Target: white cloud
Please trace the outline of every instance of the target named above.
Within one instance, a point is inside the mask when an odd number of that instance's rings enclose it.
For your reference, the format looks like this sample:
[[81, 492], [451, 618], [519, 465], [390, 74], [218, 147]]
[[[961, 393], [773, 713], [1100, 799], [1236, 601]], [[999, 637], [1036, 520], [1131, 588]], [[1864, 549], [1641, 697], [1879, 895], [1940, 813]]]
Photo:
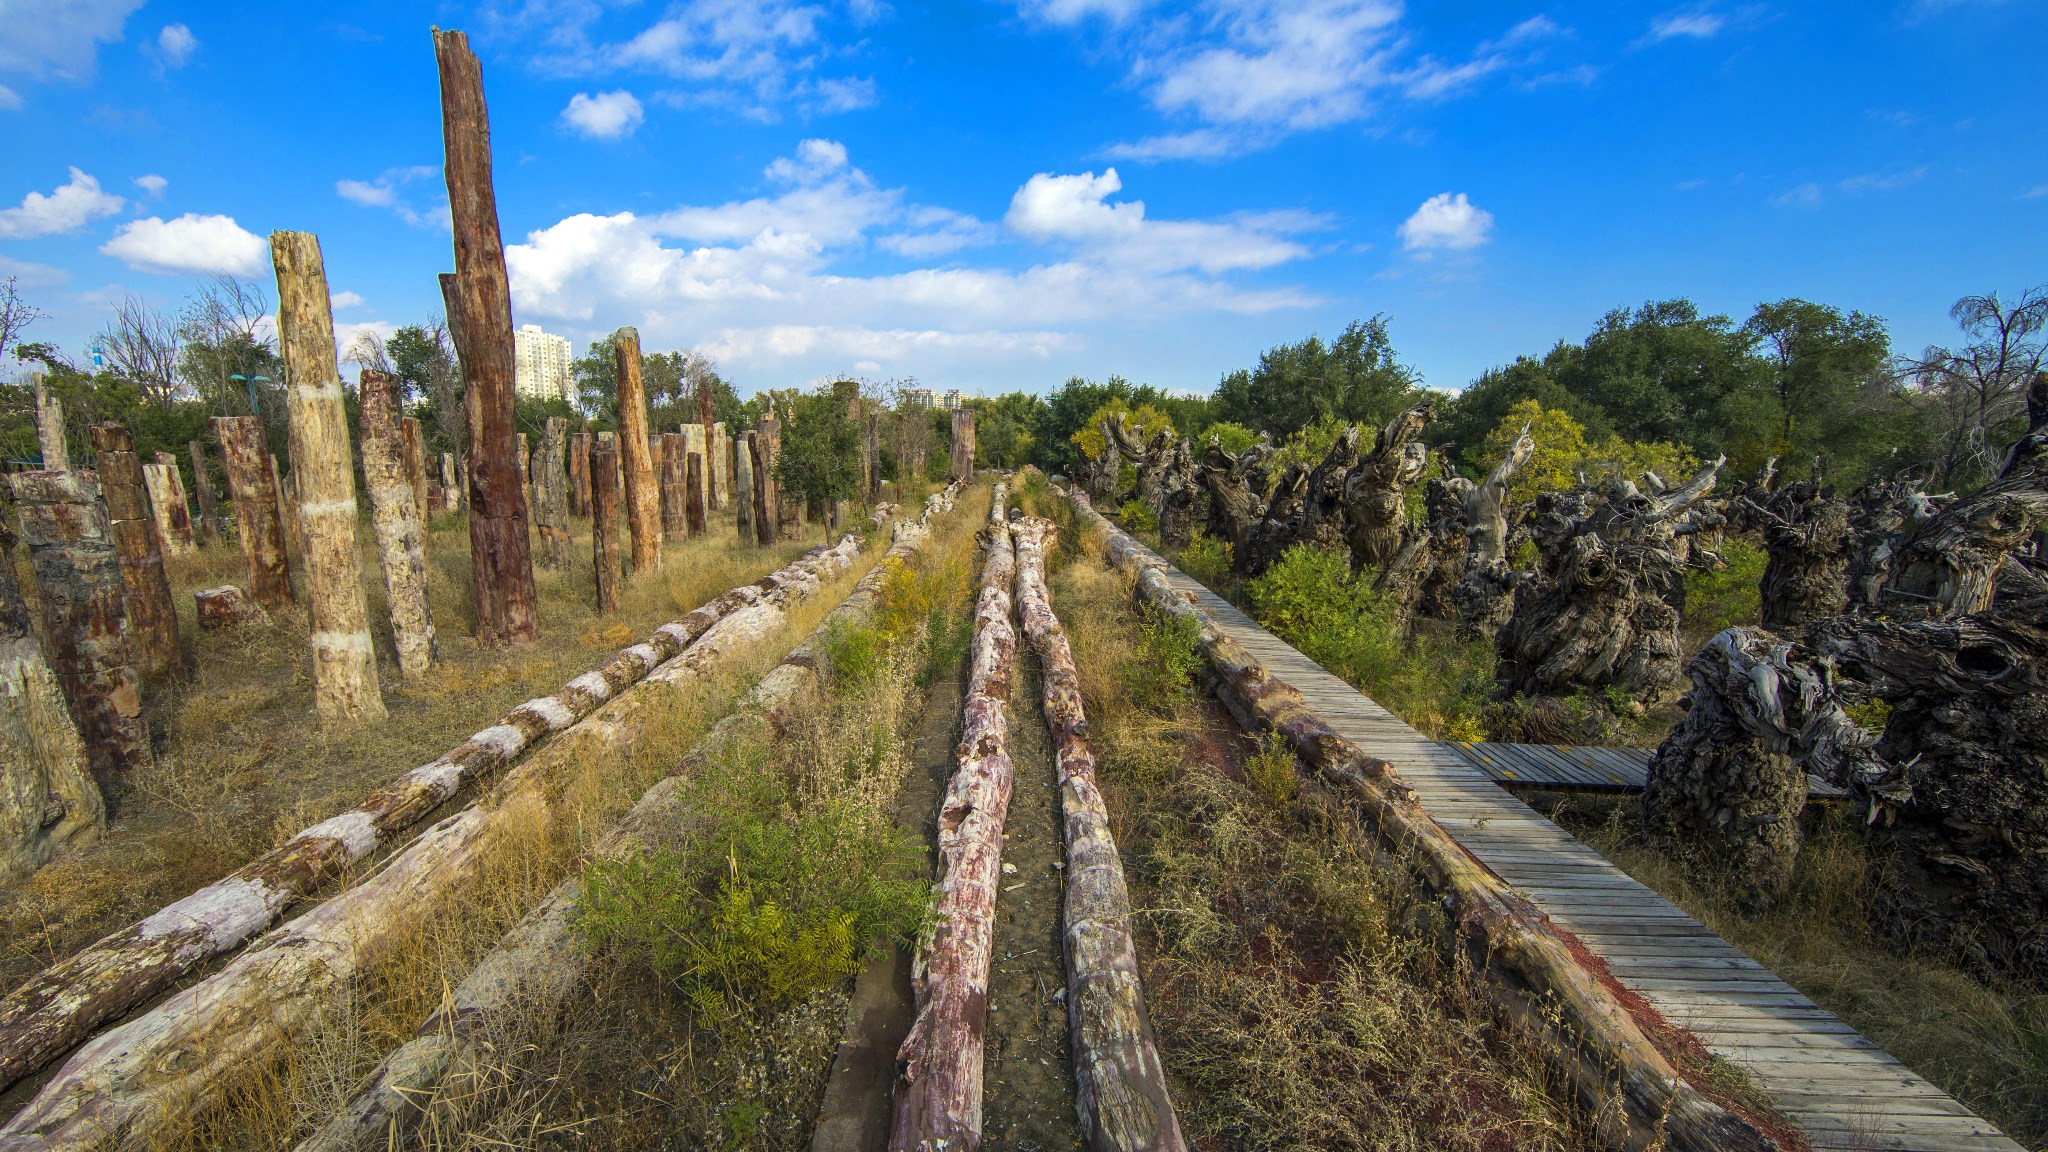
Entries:
[[134, 179], [133, 183], [143, 190], [144, 194], [151, 198], [160, 198], [167, 186], [168, 182], [166, 178], [157, 174], [146, 174]]
[[1465, 193], [1444, 192], [1430, 197], [1396, 230], [1406, 250], [1422, 252], [1437, 250], [1460, 251], [1474, 249], [1488, 242], [1494, 221], [1490, 213], [1472, 204]]
[[1840, 181], [1838, 186], [1845, 191], [1852, 192], [1893, 190], [1913, 183], [1925, 176], [1929, 169], [1924, 165], [1917, 168], [1879, 173], [1868, 173], [1852, 176]]
[[436, 227], [446, 230], [450, 227], [449, 211], [444, 192], [437, 189], [425, 207], [417, 207], [403, 196], [403, 189], [414, 182], [441, 175], [441, 168], [430, 165], [389, 168], [372, 182], [345, 177], [335, 183], [336, 193], [345, 199], [363, 206], [389, 209], [407, 224], [417, 227]]
[[1649, 34], [1651, 41], [1661, 41], [1676, 38], [1711, 39], [1725, 29], [1727, 21], [1721, 16], [1706, 11], [1690, 11], [1663, 16], [1652, 22]]
[[269, 266], [266, 241], [240, 227], [231, 216], [189, 213], [169, 221], [154, 216], [125, 223], [99, 251], [121, 260], [135, 270], [164, 274], [188, 274], [223, 273], [244, 276], [258, 275]]
[[581, 93], [574, 94], [560, 116], [565, 123], [587, 138], [615, 139], [632, 134], [644, 120], [643, 105], [629, 91], [619, 90], [593, 95]]
[[198, 39], [185, 24], [177, 23], [163, 27], [156, 43], [163, 60], [172, 67], [182, 67], [199, 45]]
[[1825, 197], [1821, 185], [1816, 182], [1807, 182], [1796, 186], [1771, 198], [1769, 202], [1774, 206], [1812, 209], [1821, 206]]
[[335, 309], [342, 309], [360, 307], [366, 303], [365, 298], [356, 292], [347, 290], [330, 295], [330, 306]]
[[122, 198], [103, 191], [96, 179], [74, 166], [69, 168], [69, 181], [47, 194], [30, 191], [18, 207], [0, 209], [0, 239], [23, 239], [71, 231], [99, 218], [119, 212], [126, 203]]
[[1020, 0], [1019, 9], [1026, 17], [1047, 23], [1068, 25], [1099, 17], [1113, 23], [1121, 23], [1136, 15], [1147, 6], [1147, 0]]
[[78, 82], [89, 81], [95, 73], [98, 44], [120, 40], [128, 16], [141, 6], [142, 0], [0, 0], [0, 26], [6, 30], [0, 41], [0, 77], [20, 77], [32, 80], [57, 79]]
[[1295, 216], [1244, 217], [1222, 222], [1146, 220], [1143, 201], [1108, 202], [1123, 185], [1114, 167], [1099, 176], [1036, 174], [1014, 195], [1004, 223], [1014, 233], [1039, 242], [1072, 242], [1090, 249], [1110, 262], [1151, 270], [1197, 269], [1212, 274], [1231, 270], [1265, 268], [1307, 256], [1308, 251], [1285, 235], [1319, 226], [1321, 220]]
[[1169, 160], [1192, 159], [1207, 160], [1224, 158], [1245, 146], [1244, 137], [1240, 134], [1209, 129], [1196, 129], [1188, 132], [1163, 134], [1112, 145], [1102, 152], [1107, 158], [1147, 163]]
[[2048, 183], [2044, 183], [2033, 187], [2021, 195], [2021, 199], [2030, 199], [2048, 197]]
[[0, 110], [19, 110], [23, 104], [21, 97], [11, 89], [4, 85], [0, 85]]

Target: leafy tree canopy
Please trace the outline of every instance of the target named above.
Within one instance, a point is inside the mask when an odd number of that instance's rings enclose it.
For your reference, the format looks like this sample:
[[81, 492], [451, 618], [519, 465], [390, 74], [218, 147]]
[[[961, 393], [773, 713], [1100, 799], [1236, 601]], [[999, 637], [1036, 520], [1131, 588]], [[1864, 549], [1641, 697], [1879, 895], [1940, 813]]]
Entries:
[[1141, 442], [1148, 441], [1161, 430], [1174, 430], [1175, 423], [1166, 413], [1151, 403], [1142, 403], [1133, 409], [1121, 400], [1113, 399], [1091, 413], [1087, 424], [1072, 435], [1070, 440], [1086, 460], [1092, 461], [1101, 457], [1107, 442], [1100, 426], [1106, 420], [1120, 417], [1133, 436]]
[[1509, 500], [1514, 504], [1526, 503], [1539, 494], [1566, 489], [1578, 483], [1581, 476], [1593, 484], [1614, 477], [1638, 482], [1646, 472], [1654, 472], [1671, 484], [1682, 483], [1699, 465], [1690, 449], [1667, 442], [1630, 442], [1613, 433], [1589, 442], [1585, 428], [1568, 413], [1530, 399], [1517, 403], [1485, 438], [1476, 457], [1483, 472], [1497, 466], [1526, 426], [1536, 445], [1535, 451], [1509, 482]]
[[1272, 433], [1277, 441], [1323, 418], [1378, 426], [1411, 401], [1418, 390], [1416, 373], [1396, 358], [1385, 314], [1350, 323], [1336, 340], [1326, 344], [1316, 335], [1295, 344], [1284, 344], [1263, 352], [1256, 368], [1226, 374], [1212, 396], [1213, 417]]

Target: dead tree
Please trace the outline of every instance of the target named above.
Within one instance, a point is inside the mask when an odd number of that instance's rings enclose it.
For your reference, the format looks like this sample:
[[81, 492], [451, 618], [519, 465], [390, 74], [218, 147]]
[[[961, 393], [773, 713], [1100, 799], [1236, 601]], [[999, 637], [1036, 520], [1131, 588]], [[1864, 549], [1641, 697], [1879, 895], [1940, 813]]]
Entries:
[[1406, 532], [1405, 492], [1427, 469], [1428, 454], [1418, 438], [1435, 413], [1430, 401], [1422, 401], [1397, 414], [1379, 431], [1372, 451], [1360, 457], [1344, 476], [1342, 494], [1346, 536], [1354, 570], [1384, 567], [1398, 554]]
[[[89, 844], [105, 827], [105, 811], [101, 793], [93, 778], [86, 748], [66, 702], [63, 689], [32, 632], [26, 603], [16, 582], [13, 531], [0, 520], [0, 884], [12, 884], [48, 862], [65, 844]], [[106, 469], [106, 452], [101, 450], [101, 468]]]
[[619, 533], [618, 451], [613, 433], [599, 433], [591, 451], [593, 546], [597, 605], [600, 613], [610, 614], [618, 611], [619, 585], [622, 579]]
[[356, 535], [358, 512], [348, 430], [323, 261], [317, 239], [309, 233], [279, 231], [270, 237], [278, 287], [278, 330], [288, 378], [287, 396], [291, 456], [302, 531], [312, 630], [311, 642], [315, 705], [322, 721], [338, 722], [385, 717], [369, 626]]
[[773, 470], [779, 450], [779, 422], [771, 415], [759, 420], [752, 442], [755, 499], [754, 516], [759, 544], [771, 545], [780, 537], [781, 505], [779, 489]]
[[[183, 667], [178, 620], [141, 463], [130, 432], [123, 424], [103, 421], [90, 430], [115, 548], [119, 558], [128, 621], [134, 640], [136, 662], [145, 680], [177, 672]], [[11, 562], [11, 540], [5, 559]]]
[[1848, 604], [1848, 572], [1854, 540], [1847, 503], [1833, 497], [1820, 480], [1820, 462], [1816, 459], [1810, 480], [1781, 485], [1760, 502], [1750, 501], [1747, 517], [1761, 528], [1768, 559], [1760, 584], [1761, 622], [1763, 627], [1789, 635], [1808, 623], [1843, 612]]
[[44, 634], [51, 644], [47, 653], [102, 788], [154, 762], [142, 711], [141, 686], [126, 609], [121, 566], [97, 479], [89, 472], [43, 471], [14, 473], [10, 478], [19, 515], [20, 531], [36, 579]]
[[1885, 612], [1906, 617], [1935, 618], [1972, 615], [1988, 609], [2007, 559], [2030, 545], [2048, 517], [2048, 425], [2037, 424], [2036, 429], [2014, 446], [2000, 474], [1991, 482], [1951, 503], [1914, 525], [1899, 544], [1881, 596]]
[[697, 451], [686, 452], [685, 481], [685, 517], [689, 535], [702, 536], [707, 530], [706, 519], [703, 458]]
[[663, 530], [667, 540], [680, 543], [688, 537], [686, 513], [685, 437], [677, 433], [664, 433], [662, 437], [661, 508]]
[[1217, 438], [1212, 436], [1197, 466], [1199, 476], [1209, 496], [1210, 518], [1207, 526], [1209, 535], [1229, 542], [1237, 555], [1243, 556], [1251, 532], [1261, 511], [1262, 489], [1254, 489], [1250, 476], [1273, 454], [1269, 439], [1233, 456], [1223, 450]]
[[537, 497], [536, 522], [541, 541], [541, 561], [549, 568], [565, 572], [571, 568], [571, 536], [564, 461], [567, 421], [561, 417], [548, 417], [543, 431], [541, 445], [536, 456], [538, 471], [535, 484]]
[[423, 433], [419, 420], [413, 417], [402, 417], [401, 430], [404, 442], [403, 448], [407, 479], [413, 490], [417, 518], [423, 529], [429, 524], [427, 503], [428, 479], [425, 463]]
[[572, 514], [579, 517], [591, 516], [591, 484], [590, 461], [591, 433], [579, 432], [571, 435], [569, 460], [570, 478], [569, 494]]
[[631, 546], [631, 571], [636, 576], [659, 573], [661, 564], [661, 519], [660, 496], [650, 444], [640, 342], [636, 328], [620, 328], [612, 337], [617, 385], [620, 463], [623, 470], [624, 508]]
[[1468, 539], [1465, 570], [1453, 592], [1461, 636], [1491, 640], [1512, 616], [1515, 584], [1509, 564], [1508, 489], [1514, 475], [1532, 457], [1536, 446], [1526, 424], [1504, 457], [1483, 482], [1470, 490], [1464, 499]]
[[1055, 745], [1067, 863], [1062, 918], [1067, 974], [1067, 1001], [1080, 1123], [1092, 1152], [1171, 1152], [1185, 1148], [1143, 996], [1132, 928], [1132, 909], [1107, 807], [1096, 781], [1096, 758], [1087, 734], [1080, 682], [1066, 634], [1052, 608], [1046, 582], [1046, 556], [1056, 530], [1049, 520], [1026, 517], [1012, 526], [1016, 550], [1016, 598], [1023, 627], [1043, 667], [1043, 712]]
[[208, 466], [207, 456], [201, 441], [193, 440], [188, 443], [188, 451], [194, 475], [194, 491], [200, 514], [197, 521], [202, 542], [208, 546], [216, 546], [221, 542], [222, 528], [217, 500]]
[[167, 466], [159, 461], [141, 464], [144, 485], [156, 531], [165, 555], [180, 556], [190, 554], [194, 548], [189, 516], [181, 501], [176, 476], [175, 465]]
[[247, 568], [249, 594], [268, 610], [287, 608], [294, 600], [288, 571], [285, 533], [273, 463], [265, 443], [261, 422], [256, 416], [214, 418], [214, 428], [221, 447]]
[[515, 369], [509, 291], [493, 183], [488, 119], [479, 64], [461, 31], [433, 32], [441, 92], [446, 172], [457, 272], [441, 281], [464, 380], [470, 474], [464, 496], [468, 508], [477, 641], [486, 646], [531, 644], [538, 628], [527, 511], [515, 461]]
[[403, 676], [415, 680], [424, 676], [435, 655], [434, 630], [428, 600], [428, 575], [424, 544], [424, 533], [406, 463], [406, 447], [398, 404], [400, 378], [375, 369], [363, 368], [359, 384], [359, 427], [364, 478], [384, 577], [395, 650]]
[[1114, 438], [1121, 454], [1133, 461], [1136, 471], [1135, 498], [1158, 520], [1163, 519], [1166, 478], [1176, 440], [1171, 429], [1162, 429], [1147, 440], [1141, 442], [1125, 425], [1120, 417], [1104, 421], [1103, 429], [1106, 437]]
[[1298, 538], [1302, 527], [1304, 497], [1307, 491], [1308, 473], [1297, 464], [1288, 464], [1272, 485], [1265, 509], [1247, 533], [1244, 546], [1237, 551], [1236, 570], [1244, 576], [1256, 576], [1275, 563]]
[[738, 537], [742, 544], [757, 543], [754, 524], [756, 497], [754, 477], [755, 442], [756, 434], [752, 431], [743, 431], [734, 442], [734, 478], [733, 489]]
[[1011, 622], [1011, 592], [1016, 557], [1002, 516], [1003, 492], [999, 484], [983, 542], [984, 564], [978, 596], [958, 764], [940, 805], [936, 837], [938, 861], [932, 934], [919, 949], [911, 974], [917, 1015], [899, 1051], [889, 1152], [925, 1152], [938, 1148], [975, 1149], [981, 1139], [983, 1058], [996, 893], [999, 884], [1003, 829], [1015, 771], [1007, 749], [1009, 696], [1017, 638]]
[[971, 478], [975, 467], [976, 441], [975, 415], [973, 411], [962, 408], [953, 410], [951, 421], [952, 438], [948, 474], [952, 479], [963, 480]]
[[1169, 549], [1183, 548], [1191, 542], [1194, 532], [1207, 525], [1209, 518], [1209, 496], [1197, 469], [1189, 440], [1179, 439], [1174, 445], [1162, 478], [1162, 503], [1159, 521], [1162, 543]]

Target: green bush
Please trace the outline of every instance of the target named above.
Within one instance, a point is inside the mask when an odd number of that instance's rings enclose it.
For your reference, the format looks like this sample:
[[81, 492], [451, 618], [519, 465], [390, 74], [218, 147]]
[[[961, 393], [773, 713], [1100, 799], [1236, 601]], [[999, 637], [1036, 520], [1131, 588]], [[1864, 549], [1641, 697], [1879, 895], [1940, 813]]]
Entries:
[[1193, 532], [1190, 541], [1177, 558], [1177, 565], [1182, 571], [1213, 590], [1222, 590], [1231, 578], [1234, 562], [1233, 547], [1228, 541], [1212, 538], [1198, 530]]
[[1193, 619], [1177, 618], [1149, 607], [1143, 609], [1138, 623], [1144, 658], [1126, 663], [1123, 670], [1124, 686], [1131, 698], [1141, 706], [1157, 710], [1170, 710], [1178, 698], [1187, 692], [1204, 665], [1204, 659], [1199, 646], [1200, 624]]
[[835, 685], [854, 685], [866, 683], [880, 670], [885, 654], [884, 636], [875, 628], [836, 619], [828, 625], [820, 639], [821, 652], [830, 682]]
[[1155, 531], [1157, 527], [1156, 520], [1149, 508], [1136, 499], [1125, 501], [1117, 513], [1116, 520], [1128, 532], [1148, 532]]
[[1296, 758], [1284, 739], [1276, 734], [1269, 734], [1262, 743], [1261, 750], [1245, 759], [1243, 769], [1245, 781], [1276, 804], [1285, 806], [1296, 794], [1298, 783]]
[[1768, 558], [1762, 549], [1745, 541], [1730, 538], [1718, 550], [1727, 567], [1711, 571], [1692, 569], [1685, 574], [1685, 628], [1694, 635], [1711, 636], [1733, 625], [1754, 624], [1760, 619], [1760, 582]]

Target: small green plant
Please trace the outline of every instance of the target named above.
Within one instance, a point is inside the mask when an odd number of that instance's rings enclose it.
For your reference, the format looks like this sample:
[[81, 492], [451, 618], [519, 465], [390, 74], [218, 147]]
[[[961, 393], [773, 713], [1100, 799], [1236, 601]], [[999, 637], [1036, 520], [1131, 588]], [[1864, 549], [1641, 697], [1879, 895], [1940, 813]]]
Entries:
[[1227, 541], [1210, 537], [1197, 530], [1177, 559], [1177, 566], [1196, 580], [1213, 589], [1224, 588], [1231, 577], [1234, 561], [1232, 545]]
[[1274, 803], [1284, 805], [1294, 799], [1298, 786], [1297, 763], [1294, 755], [1282, 737], [1268, 733], [1259, 751], [1246, 758], [1242, 769], [1246, 782]]
[[1200, 624], [1195, 619], [1175, 617], [1147, 606], [1139, 619], [1139, 632], [1143, 649], [1141, 658], [1124, 664], [1123, 675], [1126, 690], [1135, 702], [1154, 709], [1171, 708], [1176, 700], [1187, 692], [1205, 662], [1199, 646]]
[[1716, 570], [1690, 569], [1685, 576], [1685, 625], [1688, 632], [1709, 637], [1733, 625], [1756, 623], [1760, 616], [1760, 582], [1768, 558], [1762, 549], [1738, 539], [1725, 540], [1719, 551], [1727, 566]]
[[1882, 735], [1886, 728], [1893, 709], [1888, 702], [1880, 698], [1873, 698], [1863, 703], [1845, 707], [1844, 711], [1850, 720], [1866, 731]]
[[1128, 500], [1122, 505], [1117, 514], [1117, 520], [1122, 527], [1131, 532], [1150, 532], [1156, 530], [1157, 522], [1150, 509], [1137, 500]]
[[885, 649], [884, 637], [876, 629], [842, 620], [830, 622], [820, 639], [821, 652], [830, 682], [836, 685], [855, 685], [865, 683], [872, 679], [882, 666]]

